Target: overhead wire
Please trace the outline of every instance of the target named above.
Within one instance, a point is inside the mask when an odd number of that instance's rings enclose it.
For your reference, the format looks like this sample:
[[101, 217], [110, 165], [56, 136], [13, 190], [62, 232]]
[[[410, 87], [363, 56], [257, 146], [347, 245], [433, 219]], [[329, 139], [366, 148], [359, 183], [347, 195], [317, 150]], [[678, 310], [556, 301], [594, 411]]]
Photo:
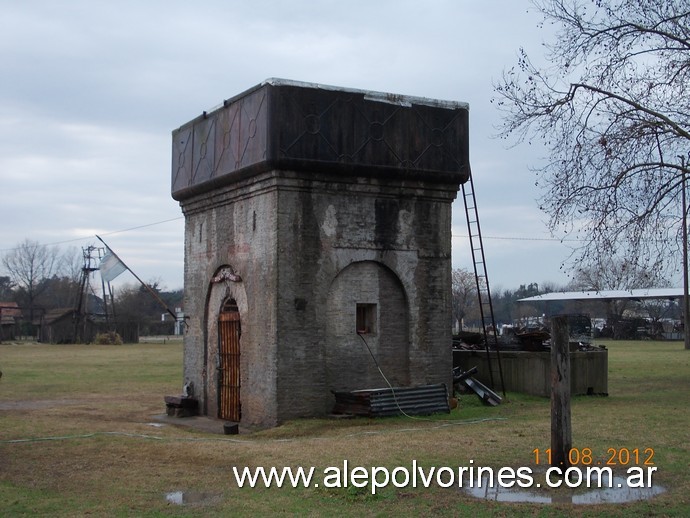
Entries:
[[[177, 217], [155, 222], [113, 231], [105, 232], [101, 232], [100, 235], [104, 236], [108, 236], [132, 231], [137, 230], [184, 219], [184, 216], [179, 216]], [[79, 242], [92, 239], [90, 235], [82, 237], [65, 240], [42, 244], [38, 246], [47, 247], [70, 243]], [[14, 248], [0, 249], [0, 252], [9, 252], [20, 249], [18, 247], [12, 247]]]
[[[581, 242], [584, 240], [569, 238], [547, 238], [535, 237], [513, 236], [482, 236], [486, 239], [517, 241], [532, 241], [555, 242], [559, 243], [568, 242]], [[105, 236], [109, 236], [141, 229], [184, 219], [184, 216], [177, 217], [127, 228], [111, 231], [101, 232], [100, 235]], [[41, 244], [39, 245], [45, 247], [83, 241], [92, 238], [89, 236], [81, 237]], [[451, 238], [468, 238], [469, 236], [461, 234], [452, 234]], [[17, 247], [0, 249], [0, 252], [9, 252], [17, 249]]]
[[[508, 236], [490, 236], [482, 235], [483, 239], [503, 240], [516, 241], [534, 241], [553, 242], [557, 243], [576, 242], [582, 242], [586, 241], [582, 239], [568, 238], [549, 238]], [[465, 234], [451, 234], [451, 237], [456, 238], [469, 238], [469, 236]]]

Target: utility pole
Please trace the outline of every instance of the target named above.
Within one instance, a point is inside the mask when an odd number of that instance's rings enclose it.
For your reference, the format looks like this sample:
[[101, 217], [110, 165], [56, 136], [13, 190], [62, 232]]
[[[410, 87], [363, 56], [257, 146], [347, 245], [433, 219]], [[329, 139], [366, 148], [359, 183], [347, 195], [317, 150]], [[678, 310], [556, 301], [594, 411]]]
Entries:
[[92, 244], [86, 247], [82, 247], [83, 259], [83, 264], [79, 292], [74, 315], [73, 320], [74, 327], [73, 332], [73, 343], [87, 342], [90, 338], [87, 330], [90, 313], [89, 300], [89, 294], [91, 290], [90, 281], [91, 274], [99, 269], [94, 266], [94, 261], [93, 252], [97, 249]]
[[686, 200], [686, 180], [687, 174], [685, 161], [685, 157], [681, 154], [680, 158], [682, 167], [682, 217], [683, 265], [683, 290], [684, 346], [686, 350], [690, 350], [690, 305], [689, 290], [688, 267], [688, 241], [687, 220], [688, 212]]
[[569, 330], [567, 316], [561, 315], [551, 317], [551, 463], [551, 467], [557, 467], [564, 471], [570, 466], [570, 451], [572, 447], [571, 400], [571, 366], [569, 344]]

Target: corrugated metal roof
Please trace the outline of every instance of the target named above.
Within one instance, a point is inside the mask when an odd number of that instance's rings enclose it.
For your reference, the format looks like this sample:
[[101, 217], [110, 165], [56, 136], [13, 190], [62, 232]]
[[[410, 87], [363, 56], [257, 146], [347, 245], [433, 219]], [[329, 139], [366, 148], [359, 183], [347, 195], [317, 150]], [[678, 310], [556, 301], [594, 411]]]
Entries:
[[333, 413], [340, 413], [360, 415], [371, 417], [380, 417], [406, 414], [411, 415], [427, 415], [437, 413], [450, 413], [447, 388], [445, 384], [438, 384], [413, 387], [401, 387], [369, 389], [346, 392], [334, 392], [336, 402]]
[[683, 297], [683, 288], [651, 288], [649, 289], [613, 290], [587, 291], [554, 292], [521, 299], [517, 302], [550, 302], [554, 301], [583, 300], [624, 299], [670, 299]]

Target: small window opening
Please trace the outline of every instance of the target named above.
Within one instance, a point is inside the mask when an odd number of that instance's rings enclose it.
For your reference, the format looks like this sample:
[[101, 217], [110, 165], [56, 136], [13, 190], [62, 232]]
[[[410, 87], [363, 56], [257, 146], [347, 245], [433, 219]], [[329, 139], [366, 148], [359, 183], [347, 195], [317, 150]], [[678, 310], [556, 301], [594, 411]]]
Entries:
[[358, 303], [356, 309], [356, 332], [359, 334], [376, 334], [377, 326], [377, 304]]

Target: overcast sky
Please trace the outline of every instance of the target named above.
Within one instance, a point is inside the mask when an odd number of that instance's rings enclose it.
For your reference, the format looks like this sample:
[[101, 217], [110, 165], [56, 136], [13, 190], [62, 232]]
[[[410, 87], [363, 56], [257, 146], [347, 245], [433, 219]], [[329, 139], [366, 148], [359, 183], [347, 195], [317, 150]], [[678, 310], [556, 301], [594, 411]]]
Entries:
[[[513, 147], [494, 137], [500, 115], [490, 103], [494, 83], [504, 70], [516, 64], [518, 48], [523, 47], [536, 59], [544, 54], [540, 43], [550, 35], [537, 27], [541, 18], [527, 0], [333, 1], [224, 0], [202, 1], [0, 0], [0, 254], [5, 254], [26, 238], [44, 244], [58, 244], [62, 250], [100, 244], [94, 236], [98, 233], [144, 281], [160, 280], [166, 289], [182, 288], [184, 221], [178, 203], [170, 197], [171, 131], [202, 113], [270, 77], [470, 103], [470, 154], [491, 286], [511, 289], [530, 282], [565, 284], [569, 280], [559, 267], [570, 251], [566, 245], [551, 239], [535, 201], [539, 194], [531, 168], [539, 164], [540, 150], [526, 145]], [[454, 203], [453, 234], [453, 268], [472, 268], [462, 201]], [[113, 284], [136, 282], [129, 274], [123, 274]]]

